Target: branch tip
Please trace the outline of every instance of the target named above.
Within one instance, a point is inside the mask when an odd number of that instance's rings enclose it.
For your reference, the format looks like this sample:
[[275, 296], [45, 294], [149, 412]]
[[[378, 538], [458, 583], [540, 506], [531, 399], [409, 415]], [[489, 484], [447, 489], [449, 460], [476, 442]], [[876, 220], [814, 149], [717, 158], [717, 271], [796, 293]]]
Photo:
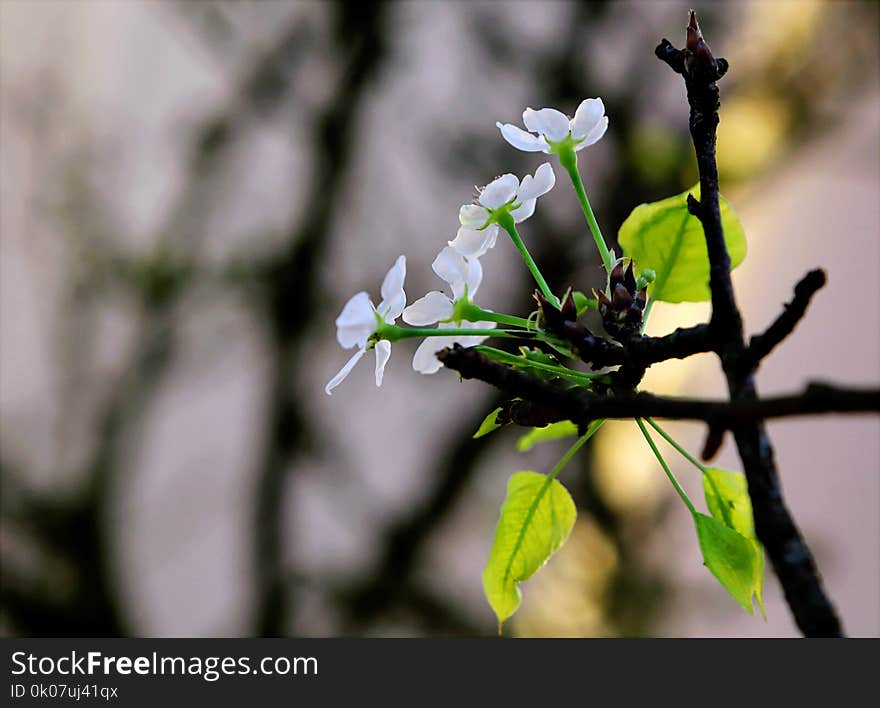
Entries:
[[702, 450], [700, 455], [703, 462], [710, 462], [718, 453], [723, 445], [726, 429], [713, 426], [709, 426]]
[[774, 348], [791, 335], [799, 322], [805, 315], [812, 298], [827, 282], [826, 273], [821, 269], [814, 269], [806, 274], [796, 285], [794, 289], [794, 297], [791, 302], [785, 304], [783, 311], [777, 318], [763, 333], [752, 336], [740, 362], [743, 371], [754, 370], [762, 360], [768, 356]]
[[687, 35], [686, 48], [691, 51], [695, 51], [699, 42], [703, 40], [702, 34], [698, 24], [695, 11], [692, 8], [689, 12], [689, 21], [686, 29]]

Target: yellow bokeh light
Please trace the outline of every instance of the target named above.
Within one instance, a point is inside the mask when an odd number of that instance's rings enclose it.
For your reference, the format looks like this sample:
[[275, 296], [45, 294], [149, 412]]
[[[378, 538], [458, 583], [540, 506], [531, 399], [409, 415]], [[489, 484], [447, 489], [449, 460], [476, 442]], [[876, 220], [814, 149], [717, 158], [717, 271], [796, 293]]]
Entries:
[[790, 119], [786, 104], [769, 96], [751, 96], [735, 95], [725, 102], [724, 116], [718, 127], [718, 167], [723, 179], [743, 179], [760, 172], [775, 160], [784, 146]]
[[562, 548], [534, 578], [523, 585], [523, 604], [511, 623], [514, 635], [531, 637], [542, 636], [563, 637], [608, 636], [611, 632], [604, 615], [604, 597], [618, 565], [618, 555], [614, 545], [592, 519], [582, 514], [577, 521], [567, 542]]

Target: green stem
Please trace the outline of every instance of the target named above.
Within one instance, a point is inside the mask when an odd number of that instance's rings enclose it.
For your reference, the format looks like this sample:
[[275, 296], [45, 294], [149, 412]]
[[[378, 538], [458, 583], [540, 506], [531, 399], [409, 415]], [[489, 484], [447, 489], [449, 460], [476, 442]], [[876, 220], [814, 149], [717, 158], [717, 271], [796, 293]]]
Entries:
[[[723, 498], [721, 493], [711, 475], [707, 475], [708, 469], [688, 452], [664, 430], [651, 419], [647, 418], [647, 422], [675, 449], [686, 459], [699, 469], [703, 475], [704, 483], [708, 483], [717, 498]], [[722, 504], [720, 507], [724, 522], [728, 526], [733, 528], [733, 524], [729, 512], [726, 505]]]
[[518, 233], [513, 218], [507, 211], [497, 214], [497, 223], [507, 231], [520, 253], [523, 260], [529, 269], [545, 298], [555, 305], [558, 309], [561, 305], [557, 297], [553, 294]]
[[506, 338], [528, 338], [533, 339], [536, 333], [520, 330], [489, 329], [449, 328], [432, 328], [410, 327], [404, 328], [386, 324], [378, 328], [374, 336], [378, 339], [383, 339], [394, 342], [409, 338], [455, 336], [459, 335], [468, 336], [484, 336]]
[[468, 301], [459, 301], [455, 306], [455, 313], [454, 318], [457, 317], [472, 322], [490, 321], [521, 328], [535, 330], [535, 324], [524, 318], [484, 310], [473, 303]]
[[605, 419], [601, 419], [592, 422], [583, 436], [580, 437], [568, 450], [552, 470], [548, 477], [548, 483], [557, 477], [564, 467], [581, 448], [598, 430], [605, 422]]
[[640, 334], [644, 334], [646, 329], [649, 317], [655, 301], [652, 299], [650, 299], [647, 304], [645, 309], [643, 313], [643, 322], [640, 330]]
[[705, 473], [707, 468], [695, 458], [673, 438], [662, 428], [651, 419], [650, 418], [646, 418], [647, 423], [657, 431], [666, 441], [668, 443], [686, 459], [690, 462], [702, 472]]
[[577, 371], [560, 366], [532, 360], [528, 360], [505, 351], [484, 345], [480, 345], [475, 348], [493, 360], [520, 368], [528, 368], [546, 371], [566, 380], [586, 386], [590, 386], [595, 379], [607, 379], [607, 374], [594, 374]]
[[577, 156], [574, 148], [569, 147], [559, 152], [560, 162], [568, 173], [576, 192], [584, 214], [603, 262], [606, 272], [610, 273], [613, 267], [612, 257], [603, 237], [599, 226], [592, 209], [583, 184], [577, 165]]
[[697, 513], [693, 504], [666, 463], [640, 418], [635, 419], [637, 424], [655, 456], [678, 494], [688, 508], [692, 515]]

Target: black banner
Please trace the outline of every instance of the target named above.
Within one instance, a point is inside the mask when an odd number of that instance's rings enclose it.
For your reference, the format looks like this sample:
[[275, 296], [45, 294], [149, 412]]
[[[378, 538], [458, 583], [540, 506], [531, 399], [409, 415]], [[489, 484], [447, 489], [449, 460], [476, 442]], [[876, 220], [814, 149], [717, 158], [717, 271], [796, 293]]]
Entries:
[[649, 640], [422, 640], [408, 639], [146, 640], [126, 639], [70, 640], [4, 639], [7, 686], [3, 687], [4, 706], [65, 704], [130, 706], [195, 705], [192, 701], [239, 705], [247, 701], [256, 706], [291, 706], [303, 701], [366, 700], [386, 704], [416, 705], [441, 701], [476, 702], [551, 705], [574, 699], [580, 703], [672, 700], [717, 704], [752, 703], [771, 690], [787, 700], [806, 699], [819, 705], [839, 697], [841, 685], [852, 695], [869, 680], [868, 657], [877, 651], [871, 641]]

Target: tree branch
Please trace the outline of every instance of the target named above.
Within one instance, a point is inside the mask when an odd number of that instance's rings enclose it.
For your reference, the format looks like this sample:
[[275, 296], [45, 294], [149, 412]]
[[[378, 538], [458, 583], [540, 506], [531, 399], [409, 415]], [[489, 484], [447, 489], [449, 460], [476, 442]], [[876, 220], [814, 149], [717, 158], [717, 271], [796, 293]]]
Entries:
[[845, 388], [827, 384], [811, 383], [800, 393], [761, 399], [741, 399], [726, 401], [657, 396], [649, 393], [636, 393], [626, 396], [603, 396], [581, 389], [564, 389], [492, 360], [475, 350], [456, 345], [437, 354], [446, 367], [459, 372], [463, 378], [480, 380], [495, 386], [511, 397], [517, 397], [556, 412], [580, 425], [599, 419], [659, 418], [703, 421], [718, 430], [733, 429], [745, 422], [805, 415], [835, 413], [851, 414], [880, 411], [880, 389], [865, 389]]
[[[309, 352], [301, 335], [313, 313], [320, 311], [319, 262], [326, 248], [339, 201], [345, 186], [346, 166], [356, 148], [356, 123], [371, 81], [378, 75], [385, 59], [383, 26], [388, 6], [381, 0], [355, 4], [335, 3], [328, 5], [332, 20], [333, 45], [338, 51], [342, 75], [314, 123], [312, 139], [317, 149], [308, 202], [312, 205], [286, 235], [286, 247], [263, 263], [255, 280], [263, 285], [259, 302], [267, 316], [273, 345], [270, 367], [271, 380], [267, 428], [267, 437], [258, 475], [254, 521], [255, 633], [259, 636], [280, 636], [288, 632], [292, 603], [284, 564], [283, 510], [294, 459], [307, 447], [309, 413], [303, 409], [301, 388], [296, 379], [299, 359]], [[266, 65], [266, 75], [274, 76], [279, 67]]]
[[[659, 337], [642, 336], [633, 338], [621, 346], [594, 335], [582, 324], [567, 319], [557, 310], [552, 315], [550, 308], [544, 308], [547, 330], [573, 344], [583, 361], [592, 365], [594, 369], [617, 365], [649, 367], [653, 364], [675, 359], [683, 359], [696, 354], [720, 350], [725, 336], [711, 323], [676, 329], [672, 333]], [[807, 273], [795, 286], [793, 300], [785, 305], [784, 311], [765, 332], [752, 336], [747, 351], [741, 356], [740, 365], [754, 368], [777, 346], [790, 335], [804, 316], [813, 296], [827, 283], [824, 270], [816, 269]]]
[[[742, 320], [736, 301], [730, 275], [730, 258], [726, 247], [719, 209], [718, 174], [715, 155], [719, 100], [717, 81], [727, 70], [727, 61], [715, 59], [697, 24], [695, 14], [691, 11], [685, 50], [677, 50], [665, 39], [655, 50], [656, 55], [684, 77], [690, 109], [689, 125], [700, 174], [700, 201], [689, 197], [689, 207], [702, 223], [708, 251], [712, 308], [711, 324], [720, 338], [718, 351], [732, 401], [755, 401], [757, 395], [752, 368], [742, 366], [749, 356], [744, 340]], [[753, 508], [757, 536], [763, 543], [799, 627], [806, 636], [841, 636], [842, 629], [835, 610], [825, 592], [811, 554], [785, 504], [773, 456], [772, 446], [762, 422], [736, 424], [732, 429], [743, 464]]]
[[569, 342], [577, 351], [582, 361], [591, 365], [594, 370], [619, 365], [648, 367], [654, 364], [673, 359], [683, 359], [696, 354], [713, 351], [713, 343], [709, 326], [704, 324], [686, 328], [679, 328], [669, 334], [659, 337], [642, 336], [628, 341], [625, 346], [613, 343], [603, 337], [594, 335], [587, 327], [580, 323], [562, 318], [557, 322], [548, 317], [546, 324], [547, 331]]
[[751, 369], [757, 367], [761, 360], [768, 356], [773, 349], [791, 334], [797, 325], [804, 316], [814, 294], [826, 284], [826, 277], [824, 271], [817, 269], [807, 273], [795, 287], [793, 300], [785, 305], [785, 309], [767, 330], [761, 334], [752, 336], [747, 350], [742, 357], [742, 366]]
[[[620, 366], [619, 370], [612, 374], [613, 389], [626, 393], [634, 390], [652, 364], [676, 358], [681, 359], [697, 354], [714, 350], [712, 330], [708, 323], [686, 328], [679, 328], [664, 337], [647, 337], [640, 334], [641, 310], [637, 312], [638, 320], [616, 334], [617, 342], [596, 335], [584, 324], [578, 321], [577, 309], [569, 291], [559, 308], [542, 296], [540, 292], [534, 292], [542, 317], [543, 326], [546, 331], [569, 343], [583, 362], [588, 363], [594, 370], [612, 366]], [[616, 319], [615, 313], [610, 313], [611, 320]], [[635, 288], [634, 276], [630, 284]], [[617, 270], [612, 271], [612, 279]]]

